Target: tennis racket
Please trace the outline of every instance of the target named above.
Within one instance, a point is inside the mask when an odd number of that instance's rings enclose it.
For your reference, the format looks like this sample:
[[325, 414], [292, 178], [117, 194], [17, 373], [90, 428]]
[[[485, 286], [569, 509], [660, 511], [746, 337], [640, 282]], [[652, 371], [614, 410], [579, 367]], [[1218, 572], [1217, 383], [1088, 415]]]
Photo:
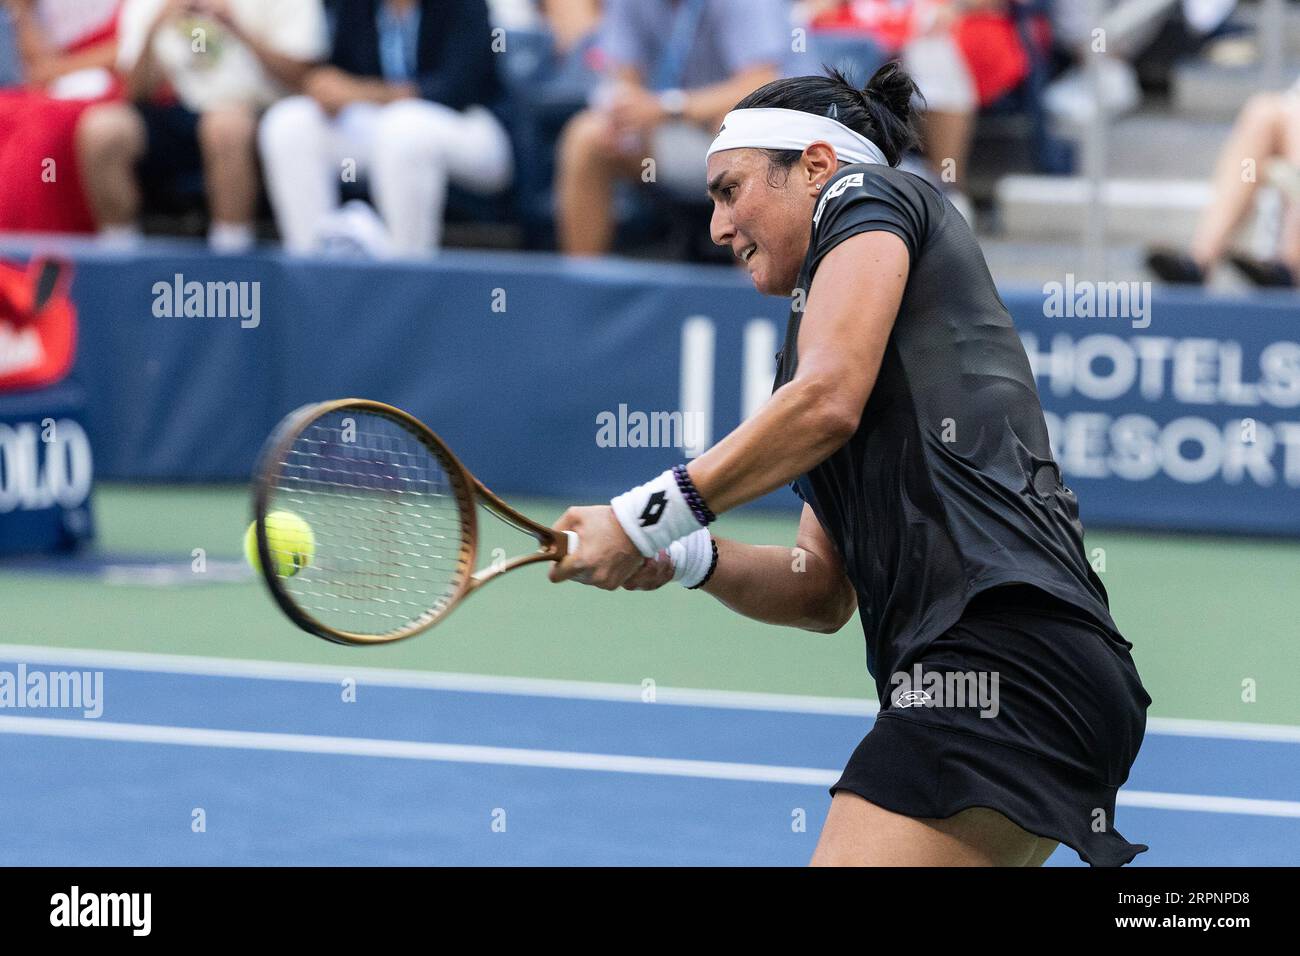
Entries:
[[[262, 576], [279, 607], [299, 627], [326, 640], [347, 644], [381, 644], [412, 637], [442, 622], [469, 594], [508, 571], [537, 562], [559, 560], [578, 546], [575, 532], [559, 533], [520, 514], [482, 485], [427, 426], [403, 410], [371, 400], [342, 399], [303, 406], [283, 419], [266, 443], [252, 484], [255, 535]], [[477, 571], [477, 504], [538, 542], [539, 548]], [[273, 551], [267, 532], [267, 516], [290, 511], [310, 527], [297, 539], [294, 558]], [[307, 549], [300, 538], [309, 536], [314, 543]]]

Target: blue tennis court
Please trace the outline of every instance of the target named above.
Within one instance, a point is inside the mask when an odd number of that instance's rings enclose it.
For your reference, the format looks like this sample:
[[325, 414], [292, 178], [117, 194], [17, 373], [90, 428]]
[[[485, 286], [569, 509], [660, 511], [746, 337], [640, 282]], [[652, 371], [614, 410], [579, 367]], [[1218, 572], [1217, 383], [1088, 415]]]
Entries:
[[[527, 679], [11, 646], [0, 652], [1, 669], [103, 672], [102, 716], [87, 719], [79, 709], [7, 710], [0, 718], [0, 810], [9, 825], [0, 860], [4, 865], [525, 864], [804, 865], [811, 853], [829, 801], [826, 788], [872, 721], [870, 705], [852, 700]], [[1138, 865], [1294, 865], [1300, 862], [1300, 730], [1274, 725], [1154, 719], [1118, 809], [1117, 826], [1127, 838], [1152, 846]], [[1082, 865], [1072, 850], [1061, 848], [1048, 865]]]

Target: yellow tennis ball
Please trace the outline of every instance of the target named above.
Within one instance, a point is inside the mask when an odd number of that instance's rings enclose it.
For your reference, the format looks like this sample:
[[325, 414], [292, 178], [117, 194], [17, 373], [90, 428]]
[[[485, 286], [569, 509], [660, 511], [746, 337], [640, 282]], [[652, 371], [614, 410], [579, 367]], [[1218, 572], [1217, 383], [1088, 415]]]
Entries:
[[[315, 537], [310, 525], [298, 515], [289, 511], [280, 510], [267, 514], [265, 521], [267, 544], [275, 563], [277, 575], [281, 577], [293, 576], [312, 562], [315, 552]], [[247, 561], [254, 570], [261, 571], [256, 535], [256, 522], [249, 525], [244, 537], [244, 553]]]

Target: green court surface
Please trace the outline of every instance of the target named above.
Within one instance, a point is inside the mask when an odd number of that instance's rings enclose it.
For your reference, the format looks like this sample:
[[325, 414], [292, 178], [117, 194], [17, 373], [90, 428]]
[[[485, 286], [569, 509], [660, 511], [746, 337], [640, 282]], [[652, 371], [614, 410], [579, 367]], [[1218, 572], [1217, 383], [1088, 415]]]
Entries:
[[[541, 567], [524, 568], [489, 586], [456, 611], [445, 626], [392, 646], [356, 648], [331, 645], [298, 631], [281, 616], [258, 581], [246, 569], [230, 580], [248, 514], [247, 491], [241, 487], [107, 485], [97, 491], [98, 550], [112, 554], [156, 555], [184, 571], [180, 574], [123, 578], [0, 570], [0, 643], [27, 644], [627, 683], [841, 697], [874, 698], [857, 618], [833, 637], [771, 627], [738, 618], [706, 596], [670, 586], [654, 593], [607, 593], [573, 584], [551, 585]], [[1087, 548], [1099, 561], [1117, 622], [1135, 646], [1134, 656], [1153, 701], [1151, 716], [1300, 725], [1300, 697], [1294, 690], [1300, 670], [1300, 543], [1097, 531], [1088, 535]], [[752, 511], [720, 520], [718, 534], [759, 542], [793, 542], [795, 516]], [[527, 548], [530, 540], [490, 519], [484, 521], [479, 563], [488, 563], [496, 546], [512, 553]], [[554, 520], [563, 503], [511, 498], [511, 503], [540, 520]], [[210, 562], [205, 572], [191, 571], [195, 548]]]

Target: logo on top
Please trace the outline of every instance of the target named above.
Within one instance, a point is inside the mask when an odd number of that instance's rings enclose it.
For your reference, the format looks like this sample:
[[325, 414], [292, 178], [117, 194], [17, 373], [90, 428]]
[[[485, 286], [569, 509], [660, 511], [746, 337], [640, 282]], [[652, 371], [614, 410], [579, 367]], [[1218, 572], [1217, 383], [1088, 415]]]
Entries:
[[850, 188], [864, 186], [864, 174], [860, 172], [854, 172], [838, 180], [827, 190], [823, 194], [819, 202], [813, 218], [813, 226], [817, 225], [824, 211], [827, 201], [840, 195]]

